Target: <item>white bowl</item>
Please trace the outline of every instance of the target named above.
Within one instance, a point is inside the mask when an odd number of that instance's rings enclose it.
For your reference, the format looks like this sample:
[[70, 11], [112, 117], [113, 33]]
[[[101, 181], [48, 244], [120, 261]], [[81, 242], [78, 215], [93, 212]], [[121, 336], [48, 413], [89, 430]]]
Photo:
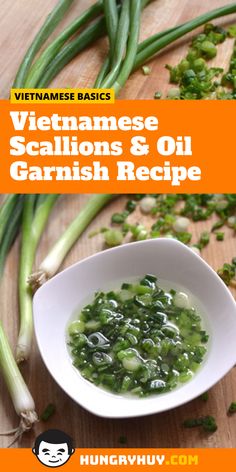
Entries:
[[[236, 304], [228, 289], [210, 266], [190, 249], [175, 240], [163, 238], [124, 245], [92, 256], [63, 271], [40, 288], [36, 293], [34, 299], [34, 323], [37, 342], [44, 362], [54, 379], [69, 396], [87, 410], [101, 417], [117, 418], [134, 417], [162, 412], [186, 403], [209, 389], [217, 382], [232, 368], [236, 361]], [[85, 380], [73, 366], [66, 342], [66, 329], [73, 312], [98, 290], [103, 289], [132, 277], [143, 276], [148, 273], [181, 286], [191, 292], [199, 301], [207, 317], [206, 323], [210, 336], [208, 352], [204, 363], [195, 376], [176, 390], [159, 395], [154, 395], [144, 399], [127, 397], [110, 393]]]

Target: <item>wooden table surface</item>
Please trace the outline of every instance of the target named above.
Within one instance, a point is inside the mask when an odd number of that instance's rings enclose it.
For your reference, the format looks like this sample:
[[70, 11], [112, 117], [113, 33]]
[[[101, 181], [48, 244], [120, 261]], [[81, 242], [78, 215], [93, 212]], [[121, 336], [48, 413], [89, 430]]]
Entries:
[[[235, 369], [231, 371], [227, 376], [210, 391], [210, 400], [206, 403], [197, 399], [188, 404], [169, 412], [144, 418], [124, 420], [107, 420], [98, 418], [88, 413], [67, 397], [50, 376], [42, 362], [34, 341], [30, 362], [21, 369], [36, 401], [37, 412], [41, 413], [49, 402], [54, 403], [57, 409], [56, 413], [45, 426], [40, 423], [19, 442], [14, 445], [18, 447], [31, 447], [35, 436], [44, 429], [60, 428], [68, 432], [75, 440], [76, 447], [120, 447], [119, 436], [127, 436], [127, 447], [236, 447], [236, 416], [228, 418], [226, 412], [229, 404], [236, 399]], [[1, 98], [7, 97], [18, 65], [25, 51], [49, 10], [57, 0], [14, 0], [0, 0], [1, 13], [0, 24], [1, 55], [0, 60], [1, 69], [0, 82]], [[148, 7], [143, 15], [142, 38], [167, 27], [184, 21], [215, 7], [229, 4], [229, 0], [163, 0], [156, 1]], [[146, 78], [139, 70], [135, 73], [122, 93], [120, 98], [152, 98], [156, 90], [167, 91], [168, 74], [164, 67], [166, 63], [176, 64], [183, 56], [188, 42], [182, 39], [175, 48], [171, 47], [156, 60], [151, 62], [152, 75]], [[107, 42], [103, 38], [96, 46], [91, 48], [70, 64], [51, 85], [55, 86], [83, 87], [91, 85], [106, 51]], [[18, 240], [9, 256], [0, 296], [0, 312], [12, 345], [15, 345], [18, 327], [17, 318], [17, 280]], [[59, 234], [77, 213], [88, 196], [69, 195], [61, 197], [56, 206], [39, 247], [36, 264], [40, 262]], [[91, 230], [109, 224], [111, 213], [122, 208], [124, 197], [121, 197], [108, 206], [85, 233], [70, 253], [62, 267], [65, 267], [103, 248], [101, 236], [89, 240], [88, 235]], [[224, 243], [214, 241], [203, 251], [203, 257], [216, 269], [235, 255], [235, 239], [229, 231]], [[17, 418], [5, 387], [0, 376], [0, 430], [10, 429], [17, 425]], [[213, 414], [217, 419], [218, 431], [210, 436], [198, 430], [185, 430], [180, 426], [185, 418]], [[94, 1], [81, 0], [76, 3], [65, 21], [66, 24], [71, 17]], [[227, 50], [220, 48], [217, 62], [222, 65], [226, 63], [232, 50], [229, 44]], [[192, 229], [196, 239], [202, 230], [210, 229], [211, 222], [195, 224]], [[6, 447], [10, 439], [1, 437], [0, 447]]]

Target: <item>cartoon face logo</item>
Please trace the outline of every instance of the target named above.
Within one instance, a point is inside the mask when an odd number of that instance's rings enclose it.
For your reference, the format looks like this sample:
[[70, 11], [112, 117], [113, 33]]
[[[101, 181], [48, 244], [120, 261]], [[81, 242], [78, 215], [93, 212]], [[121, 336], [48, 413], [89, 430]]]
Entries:
[[49, 430], [37, 436], [34, 447], [32, 451], [36, 456], [39, 461], [44, 465], [48, 467], [60, 467], [67, 463], [71, 456], [74, 452], [72, 445], [72, 439], [65, 433], [59, 430]]

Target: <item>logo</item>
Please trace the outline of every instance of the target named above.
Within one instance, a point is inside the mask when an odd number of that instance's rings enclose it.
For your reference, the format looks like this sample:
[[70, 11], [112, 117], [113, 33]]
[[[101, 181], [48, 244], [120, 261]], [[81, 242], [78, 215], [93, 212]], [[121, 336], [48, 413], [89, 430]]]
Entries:
[[34, 447], [33, 447], [32, 451], [39, 461], [39, 462], [47, 467], [52, 467], [54, 468], [62, 466], [68, 462], [75, 451], [73, 447], [73, 443], [72, 438], [62, 431], [54, 429], [52, 429], [42, 433], [36, 438]]

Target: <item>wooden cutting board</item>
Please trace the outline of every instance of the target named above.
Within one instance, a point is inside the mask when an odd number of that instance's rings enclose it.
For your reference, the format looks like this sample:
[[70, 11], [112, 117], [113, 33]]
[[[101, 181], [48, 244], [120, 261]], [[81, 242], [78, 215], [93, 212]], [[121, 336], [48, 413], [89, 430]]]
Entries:
[[[35, 399], [39, 415], [50, 402], [56, 405], [56, 414], [45, 424], [40, 423], [19, 442], [14, 445], [18, 447], [31, 447], [36, 435], [44, 429], [57, 428], [67, 431], [74, 439], [77, 447], [120, 447], [119, 437], [125, 436], [129, 447], [236, 447], [236, 416], [228, 418], [226, 412], [230, 403], [236, 400], [235, 368], [209, 392], [210, 397], [207, 403], [197, 399], [188, 404], [169, 412], [144, 418], [124, 420], [105, 420], [91, 415], [74, 403], [54, 382], [42, 362], [34, 341], [30, 362], [21, 369]], [[1, 14], [0, 22], [1, 56], [0, 60], [1, 68], [0, 85], [1, 97], [7, 97], [18, 65], [26, 49], [51, 7], [55, 4], [55, 0], [16, 0], [12, 3], [7, 0], [0, 0]], [[203, 12], [228, 3], [224, 0], [158, 0], [148, 7], [143, 16], [142, 37], [184, 21]], [[168, 75], [164, 68], [165, 63], [176, 64], [186, 51], [186, 40], [182, 40], [177, 47], [172, 47], [151, 63], [152, 75], [146, 78], [139, 70], [131, 79], [120, 97], [125, 98], [152, 98], [155, 90], [167, 90]], [[17, 241], [9, 257], [3, 282], [0, 291], [0, 312], [12, 346], [15, 345], [18, 327], [17, 316], [17, 293], [18, 249], [19, 241]], [[91, 85], [106, 51], [106, 40], [101, 40], [97, 45], [72, 62], [51, 85], [58, 86], [82, 87]], [[57, 237], [82, 207], [88, 196], [69, 195], [61, 197], [56, 205], [40, 244], [37, 256], [36, 265], [40, 263]], [[75, 262], [102, 249], [103, 245], [101, 236], [91, 239], [87, 236], [93, 230], [109, 224], [112, 212], [122, 209], [125, 197], [120, 197], [104, 210], [80, 239], [68, 256], [62, 268], [66, 267]], [[213, 236], [211, 244], [204, 250], [203, 257], [216, 269], [236, 255], [235, 237], [229, 230], [224, 243], [216, 242]], [[14, 411], [5, 386], [0, 376], [0, 430], [7, 430], [17, 426], [17, 417]], [[198, 430], [184, 430], [181, 425], [185, 418], [213, 414], [218, 422], [218, 431], [210, 436]], [[65, 21], [66, 23], [78, 12], [93, 2], [82, 0], [77, 2]], [[194, 224], [192, 230], [196, 240], [202, 230], [211, 229], [211, 222]], [[221, 48], [217, 63], [222, 64], [228, 60], [231, 48], [226, 51]], [[7, 447], [9, 438], [0, 437], [0, 447]], [[134, 221], [140, 217], [133, 215]]]

